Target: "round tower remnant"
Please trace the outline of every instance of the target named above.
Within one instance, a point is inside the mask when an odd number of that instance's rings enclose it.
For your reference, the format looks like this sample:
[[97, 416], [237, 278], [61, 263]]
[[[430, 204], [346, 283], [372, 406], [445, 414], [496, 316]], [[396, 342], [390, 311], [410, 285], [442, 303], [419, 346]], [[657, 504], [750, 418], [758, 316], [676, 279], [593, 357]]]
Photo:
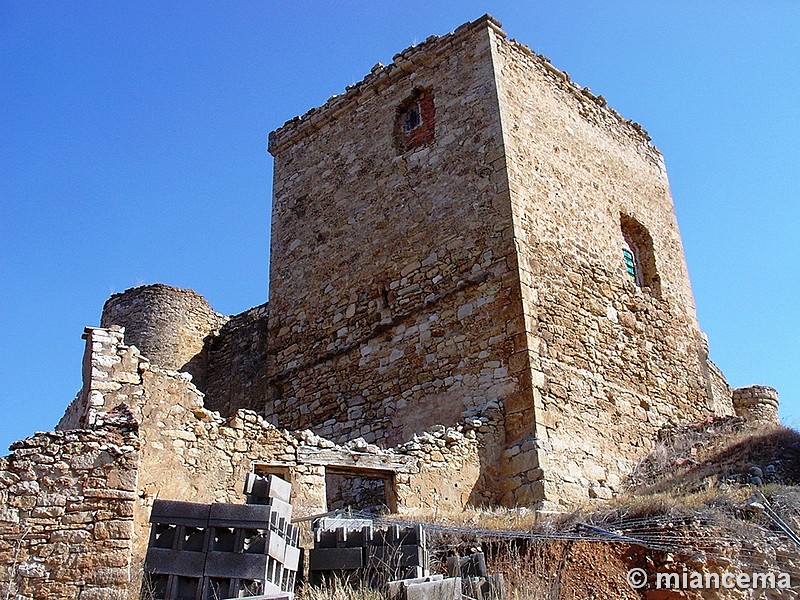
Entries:
[[156, 365], [162, 368], [182, 371], [190, 373], [196, 386], [203, 390], [206, 367], [205, 339], [214, 334], [228, 319], [213, 310], [204, 297], [192, 290], [176, 288], [159, 283], [132, 288], [111, 296], [104, 305], [101, 320], [102, 328], [117, 325], [125, 328], [125, 342], [136, 347]]
[[767, 424], [779, 424], [778, 410], [779, 402], [777, 389], [768, 386], [755, 385], [733, 389], [732, 398], [735, 413], [752, 423]]

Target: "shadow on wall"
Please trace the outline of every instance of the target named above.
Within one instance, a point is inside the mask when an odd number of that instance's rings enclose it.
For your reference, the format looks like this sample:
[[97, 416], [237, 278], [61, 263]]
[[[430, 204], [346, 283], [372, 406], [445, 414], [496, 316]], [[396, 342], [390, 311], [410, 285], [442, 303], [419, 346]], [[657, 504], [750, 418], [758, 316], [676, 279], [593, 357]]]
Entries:
[[[204, 345], [205, 361], [205, 383], [202, 390], [205, 395], [205, 406], [210, 410], [218, 411], [224, 417], [232, 416], [238, 409], [246, 408], [263, 414], [265, 406], [265, 399], [267, 392], [268, 319], [269, 311], [268, 302], [233, 316], [220, 328], [217, 334], [206, 338]], [[197, 360], [198, 366], [204, 358], [196, 356], [190, 362]]]
[[192, 382], [198, 390], [204, 394], [207, 392], [207, 382], [208, 354], [208, 346], [215, 337], [209, 334], [204, 340], [204, 348], [176, 370], [187, 373], [192, 376]]

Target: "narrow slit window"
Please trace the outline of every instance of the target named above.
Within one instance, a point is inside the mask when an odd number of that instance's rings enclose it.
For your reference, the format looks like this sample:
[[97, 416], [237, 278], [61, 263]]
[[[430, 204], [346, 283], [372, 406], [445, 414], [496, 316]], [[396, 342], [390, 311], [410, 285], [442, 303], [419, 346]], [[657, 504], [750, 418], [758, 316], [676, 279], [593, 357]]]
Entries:
[[622, 252], [624, 265], [627, 273], [633, 284], [641, 287], [641, 272], [639, 266], [637, 253], [634, 246], [630, 241], [627, 236], [624, 236]]

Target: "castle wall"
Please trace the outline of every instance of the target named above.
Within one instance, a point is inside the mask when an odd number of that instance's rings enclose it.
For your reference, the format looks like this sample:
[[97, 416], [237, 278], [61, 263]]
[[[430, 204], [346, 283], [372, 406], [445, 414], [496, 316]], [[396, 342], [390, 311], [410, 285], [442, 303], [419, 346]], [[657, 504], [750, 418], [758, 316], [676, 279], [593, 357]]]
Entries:
[[[87, 328], [84, 335], [87, 345], [84, 361], [84, 392], [78, 396], [90, 398], [67, 413], [78, 414], [81, 409], [87, 412], [76, 420], [82, 427], [103, 428], [122, 410], [138, 425], [140, 460], [133, 537], [133, 554], [136, 562], [143, 559], [149, 534], [149, 512], [155, 498], [200, 502], [245, 502], [242, 490], [245, 474], [252, 472], [254, 463], [294, 462], [294, 451], [288, 437], [252, 413], [243, 411], [228, 419], [205, 409], [202, 395], [186, 374], [157, 367], [135, 347], [126, 345], [123, 333], [117, 329]], [[300, 497], [297, 504], [303, 505], [307, 499]]]
[[226, 416], [231, 416], [239, 407], [262, 411], [268, 394], [266, 378], [266, 369], [268, 348], [267, 325], [270, 306], [266, 303], [231, 317], [220, 329], [217, 335], [209, 339], [206, 346], [208, 359], [205, 386], [205, 405], [208, 409], [217, 411]]
[[[545, 500], [562, 504], [609, 495], [619, 487], [620, 479], [652, 445], [656, 429], [669, 419], [683, 420], [700, 418], [711, 410], [703, 349], [663, 160], [640, 127], [623, 120], [600, 99], [579, 88], [526, 47], [493, 35], [514, 225], [526, 319], [535, 419], [526, 423], [535, 435]], [[623, 262], [624, 231], [640, 245], [639, 286], [632, 281]], [[530, 432], [520, 428], [516, 435], [524, 436]]]
[[721, 416], [729, 416], [735, 414], [732, 399], [732, 390], [721, 370], [711, 360], [707, 360], [707, 366], [712, 402], [713, 414]]
[[732, 389], [732, 400], [736, 415], [743, 417], [749, 424], [762, 425], [777, 425], [781, 423], [778, 414], [779, 399], [777, 389], [768, 386], [755, 385], [744, 387]]
[[[266, 415], [285, 428], [305, 428], [338, 440], [355, 434], [386, 446], [400, 442], [433, 424], [457, 424], [463, 412], [525, 391], [527, 371], [512, 365], [512, 357], [524, 348], [522, 316], [513, 255], [511, 220], [486, 22], [465, 25], [453, 34], [404, 51], [389, 67], [377, 69], [353, 90], [274, 132], [269, 142], [275, 161], [270, 287], [270, 373], [274, 396], [267, 402]], [[432, 97], [435, 122], [432, 141], [397, 140], [398, 113], [417, 89]], [[487, 466], [499, 459], [484, 457]], [[493, 447], [502, 451], [502, 438]]]
[[191, 374], [197, 388], [204, 389], [205, 383], [207, 355], [204, 348], [206, 340], [225, 323], [226, 318], [212, 309], [204, 298], [192, 290], [176, 288], [162, 284], [153, 284], [130, 289], [111, 296], [104, 306], [100, 325], [105, 328], [115, 325], [125, 328], [127, 343], [136, 347], [155, 364], [165, 369], [184, 371]]
[[87, 327], [82, 336], [86, 343], [82, 364], [83, 387], [66, 410], [64, 415], [56, 426], [56, 430], [65, 430], [87, 428], [98, 428], [104, 425], [105, 416], [122, 403], [139, 411], [141, 404], [141, 372], [149, 367], [149, 361], [142, 356], [137, 348], [123, 344], [124, 334], [120, 327], [115, 326], [110, 329]]
[[[123, 333], [116, 329], [87, 328], [84, 335], [86, 343], [83, 396], [92, 401], [73, 403], [70, 420], [103, 436], [107, 428], [124, 426], [132, 431], [139, 452], [127, 475], [126, 481], [138, 484], [130, 489], [132, 523], [130, 548], [135, 570], [143, 559], [148, 541], [150, 509], [155, 498], [206, 503], [217, 502], [244, 503], [244, 477], [251, 472], [275, 472], [291, 480], [295, 516], [318, 514], [327, 511], [326, 468], [384, 472], [390, 481], [392, 508], [404, 511], [423, 506], [460, 511], [468, 502], [475, 503], [481, 468], [481, 451], [497, 437], [496, 409], [490, 416], [475, 416], [451, 428], [439, 427], [395, 449], [384, 450], [359, 438], [341, 447], [310, 432], [283, 433], [252, 411], [239, 410], [227, 419], [204, 407], [203, 396], [185, 374], [156, 367], [134, 347], [126, 345]], [[67, 432], [53, 435], [82, 435], [87, 432]], [[80, 478], [80, 473], [70, 472], [73, 477]]]
[[77, 600], [123, 600], [137, 595], [128, 595], [131, 585], [131, 556], [134, 507], [138, 461], [136, 436], [116, 430], [95, 431], [40, 433], [12, 445], [10, 456], [0, 458], [0, 595], [4, 598], [73, 598]]

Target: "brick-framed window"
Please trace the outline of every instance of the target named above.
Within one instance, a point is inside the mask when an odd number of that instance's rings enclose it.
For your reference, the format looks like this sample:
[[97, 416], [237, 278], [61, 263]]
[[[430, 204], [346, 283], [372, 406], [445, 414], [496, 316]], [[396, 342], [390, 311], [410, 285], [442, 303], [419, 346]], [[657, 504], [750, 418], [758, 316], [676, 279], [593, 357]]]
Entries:
[[435, 106], [432, 91], [416, 89], [408, 98], [398, 105], [394, 125], [394, 134], [395, 144], [399, 152], [402, 153], [432, 143], [435, 137]]

